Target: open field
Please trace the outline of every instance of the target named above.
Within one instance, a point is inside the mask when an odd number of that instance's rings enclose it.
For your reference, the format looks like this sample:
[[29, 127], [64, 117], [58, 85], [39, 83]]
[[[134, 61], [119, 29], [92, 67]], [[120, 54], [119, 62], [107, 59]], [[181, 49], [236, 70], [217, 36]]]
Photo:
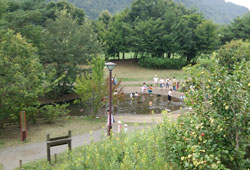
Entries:
[[[147, 81], [152, 80], [153, 82], [153, 78], [156, 74], [159, 78], [163, 77], [165, 80], [167, 77], [171, 79], [174, 77], [179, 80], [184, 80], [186, 76], [187, 76], [185, 72], [181, 70], [165, 70], [149, 69], [138, 66], [136, 62], [130, 60], [124, 61], [120, 60], [118, 61], [114, 61], [117, 65], [113, 72], [112, 71], [113, 77], [115, 74], [117, 78], [122, 80], [123, 81]], [[105, 74], [108, 75], [108, 71], [109, 70], [105, 69]]]
[[26, 143], [21, 141], [20, 133], [20, 129], [18, 126], [14, 127], [8, 127], [4, 130], [0, 130], [0, 148], [2, 148], [10, 146], [15, 146], [23, 144], [41, 142], [45, 141], [46, 137], [46, 134], [50, 133], [52, 137], [57, 136], [66, 135], [68, 130], [72, 130], [72, 136], [83, 134], [88, 132], [91, 131], [99, 129], [104, 126], [105, 126], [106, 121], [106, 117], [95, 119], [88, 117], [74, 117], [70, 118], [64, 118], [58, 119], [55, 123], [49, 124], [46, 122], [38, 122], [35, 124], [28, 124], [27, 127], [27, 139]]

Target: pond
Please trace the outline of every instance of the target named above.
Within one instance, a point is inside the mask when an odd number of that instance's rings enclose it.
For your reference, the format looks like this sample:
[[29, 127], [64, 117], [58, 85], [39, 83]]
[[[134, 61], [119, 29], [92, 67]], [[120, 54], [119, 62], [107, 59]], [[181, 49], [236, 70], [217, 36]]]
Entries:
[[[167, 96], [158, 95], [154, 95], [150, 96], [149, 94], [143, 94], [143, 95], [136, 97], [133, 98], [135, 99], [131, 99], [127, 94], [124, 101], [118, 103], [118, 105], [114, 108], [114, 112], [116, 115], [131, 114], [135, 114], [139, 115], [146, 114], [151, 114], [153, 113], [158, 114], [162, 112], [164, 110], [168, 111], [172, 111], [179, 110], [181, 106], [182, 108], [185, 104], [179, 99], [172, 97], [172, 102], [170, 103], [169, 104]], [[85, 115], [88, 111], [83, 108], [85, 107], [80, 104], [71, 104], [68, 108], [71, 112], [70, 114], [73, 116]], [[107, 107], [102, 107], [104, 108], [100, 109], [100, 114], [107, 112], [105, 111]]]

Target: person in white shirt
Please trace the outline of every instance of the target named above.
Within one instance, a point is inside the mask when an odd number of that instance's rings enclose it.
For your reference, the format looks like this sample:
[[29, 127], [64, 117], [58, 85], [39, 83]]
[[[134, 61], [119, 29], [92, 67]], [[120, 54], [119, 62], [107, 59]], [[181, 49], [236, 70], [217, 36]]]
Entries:
[[158, 78], [156, 74], [154, 78], [153, 77], [154, 85], [154, 89], [158, 83]]
[[163, 88], [164, 86], [164, 79], [162, 77], [160, 80], [160, 88]]
[[140, 96], [138, 92], [135, 92], [135, 97], [136, 97]]
[[143, 86], [141, 88], [142, 93], [146, 93], [147, 92], [147, 88], [146, 83], [143, 83]]
[[168, 102], [171, 103], [172, 97], [172, 90], [171, 88], [168, 92]]
[[[107, 124], [106, 125], [107, 129], [107, 133], [109, 129], [109, 121], [110, 123], [109, 119], [110, 113], [109, 115], [109, 110], [107, 110]], [[111, 114], [111, 129], [113, 124], [115, 122], [113, 114]]]

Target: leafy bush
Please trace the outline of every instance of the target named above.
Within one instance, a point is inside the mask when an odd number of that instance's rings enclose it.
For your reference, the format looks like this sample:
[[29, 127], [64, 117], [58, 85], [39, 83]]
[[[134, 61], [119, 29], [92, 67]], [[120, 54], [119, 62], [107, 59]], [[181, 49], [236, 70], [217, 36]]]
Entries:
[[187, 64], [186, 60], [182, 58], [178, 59], [161, 58], [141, 58], [138, 63], [140, 66], [148, 68], [161, 69], [183, 69], [181, 68], [187, 65]]
[[[174, 127], [168, 129], [166, 133], [166, 140], [173, 145], [168, 147], [170, 157], [169, 159], [178, 163], [182, 169], [245, 169], [250, 167], [250, 160], [248, 147], [250, 144], [249, 140], [250, 136], [249, 125], [250, 119], [250, 105], [249, 101], [250, 97], [250, 62], [244, 62], [240, 63], [235, 63], [233, 67], [234, 71], [230, 70], [226, 67], [222, 67], [216, 63], [209, 72], [204, 70], [198, 74], [194, 74], [191, 81], [195, 88], [186, 93], [186, 104], [192, 107], [194, 112], [184, 118], [180, 119]], [[191, 68], [190, 72], [193, 72]]]
[[69, 113], [69, 110], [65, 109], [69, 106], [69, 104], [65, 104], [59, 105], [60, 104], [57, 104], [53, 105], [45, 105], [45, 106], [41, 108], [41, 111], [46, 119], [47, 119], [49, 123], [53, 122], [55, 119], [61, 116], [65, 115]]
[[32, 164], [24, 166], [24, 169], [45, 169], [49, 170], [64, 169], [113, 169], [117, 170], [136, 169], [162, 169], [169, 170], [175, 167], [169, 163], [166, 159], [166, 144], [162, 137], [162, 127], [158, 126], [160, 127], [140, 131], [130, 134], [123, 133], [117, 137], [110, 138], [101, 142], [95, 143], [79, 148], [70, 153], [63, 154], [61, 164], [57, 164], [50, 167], [48, 163], [41, 162], [38, 164]]
[[235, 69], [233, 67], [236, 63], [244, 61], [242, 60], [249, 61], [250, 61], [250, 42], [245, 42], [241, 40], [233, 40], [220, 48], [220, 50], [218, 50], [218, 54], [217, 54], [216, 58], [218, 58], [219, 62], [220, 65], [225, 67], [230, 70], [231, 70]]

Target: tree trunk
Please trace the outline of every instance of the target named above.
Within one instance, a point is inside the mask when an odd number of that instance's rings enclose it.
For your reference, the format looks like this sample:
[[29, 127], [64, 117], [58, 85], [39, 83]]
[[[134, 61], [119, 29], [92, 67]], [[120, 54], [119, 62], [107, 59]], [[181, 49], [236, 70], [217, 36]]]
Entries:
[[122, 56], [123, 54], [122, 59], [125, 60], [125, 53], [123, 51]]
[[168, 52], [168, 58], [171, 58], [171, 54], [172, 53]]
[[119, 61], [120, 59], [120, 53], [118, 51], [117, 55]]

